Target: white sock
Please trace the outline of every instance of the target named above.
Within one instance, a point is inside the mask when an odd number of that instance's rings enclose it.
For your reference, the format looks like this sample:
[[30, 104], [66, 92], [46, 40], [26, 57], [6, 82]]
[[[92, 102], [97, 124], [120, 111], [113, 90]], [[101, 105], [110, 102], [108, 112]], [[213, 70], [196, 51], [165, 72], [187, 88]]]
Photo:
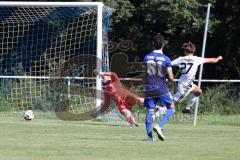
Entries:
[[152, 117], [153, 123], [156, 119], [157, 118], [158, 118], [163, 115], [164, 115], [167, 110], [167, 108], [166, 107], [162, 107], [158, 106], [158, 110], [155, 112], [154, 113]]
[[161, 117], [159, 116], [164, 115], [167, 110], [167, 108], [165, 107], [159, 107], [158, 112], [154, 113], [157, 115], [155, 116]]
[[196, 95], [192, 94], [187, 104], [186, 109], [191, 109], [191, 108], [196, 101], [198, 97], [199, 96], [194, 96]]
[[162, 129], [161, 126], [160, 128], [158, 124], [157, 124], [153, 127], [157, 129]]
[[154, 113], [155, 117], [161, 117], [159, 116], [164, 115], [167, 110], [167, 109], [168, 108], [164, 107], [157, 106], [158, 110], [158, 111]]

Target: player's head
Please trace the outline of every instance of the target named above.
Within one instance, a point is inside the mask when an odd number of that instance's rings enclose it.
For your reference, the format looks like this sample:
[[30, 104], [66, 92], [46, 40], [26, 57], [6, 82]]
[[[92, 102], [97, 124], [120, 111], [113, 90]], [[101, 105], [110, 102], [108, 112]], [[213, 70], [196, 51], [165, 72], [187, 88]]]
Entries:
[[164, 38], [159, 32], [158, 34], [154, 36], [153, 43], [154, 47], [156, 50], [161, 49], [164, 47]]
[[183, 43], [182, 48], [183, 49], [184, 49], [186, 55], [193, 54], [195, 53], [196, 49], [195, 45], [191, 42], [190, 41], [188, 42]]
[[103, 85], [107, 85], [111, 80], [111, 78], [112, 77], [108, 76], [103, 75], [102, 78], [102, 83]]

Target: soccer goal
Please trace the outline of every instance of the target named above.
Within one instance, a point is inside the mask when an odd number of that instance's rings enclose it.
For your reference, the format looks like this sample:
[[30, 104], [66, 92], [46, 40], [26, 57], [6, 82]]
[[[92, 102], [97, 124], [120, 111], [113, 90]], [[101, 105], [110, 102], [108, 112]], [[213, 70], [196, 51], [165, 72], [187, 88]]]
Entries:
[[93, 70], [96, 69], [105, 71], [107, 67], [106, 64], [107, 39], [109, 19], [111, 14], [111, 10], [100, 2], [0, 2], [0, 37], [2, 37], [0, 41], [0, 94], [2, 110], [12, 110], [21, 111], [28, 107], [41, 111], [54, 111], [57, 106], [61, 106], [71, 113], [83, 113], [101, 104], [101, 80], [93, 75]]

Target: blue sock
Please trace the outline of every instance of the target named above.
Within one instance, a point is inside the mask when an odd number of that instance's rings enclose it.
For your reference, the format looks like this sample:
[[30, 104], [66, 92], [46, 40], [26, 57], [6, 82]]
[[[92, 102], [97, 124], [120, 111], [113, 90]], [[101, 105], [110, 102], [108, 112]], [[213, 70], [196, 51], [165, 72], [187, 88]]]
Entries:
[[153, 111], [147, 111], [146, 116], [146, 122], [145, 120], [147, 135], [148, 137], [153, 138], [152, 133], [152, 117], [154, 113]]
[[161, 120], [160, 120], [158, 124], [160, 128], [163, 128], [165, 124], [166, 124], [170, 121], [173, 116], [175, 112], [175, 108], [169, 108], [171, 109], [167, 109], [166, 113], [164, 115]]

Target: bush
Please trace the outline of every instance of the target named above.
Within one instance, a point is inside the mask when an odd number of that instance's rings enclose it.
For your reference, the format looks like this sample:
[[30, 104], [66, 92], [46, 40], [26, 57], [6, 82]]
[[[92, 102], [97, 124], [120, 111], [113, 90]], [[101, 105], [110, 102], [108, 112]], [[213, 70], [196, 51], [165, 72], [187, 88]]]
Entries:
[[203, 94], [200, 98], [200, 108], [199, 112], [202, 113], [218, 113], [223, 115], [236, 114], [240, 114], [240, 105], [239, 107], [240, 101], [240, 94], [239, 90], [236, 86], [228, 84], [222, 84], [222, 85], [211, 87], [206, 87], [208, 88], [204, 89]]
[[[236, 86], [228, 84], [224, 84], [220, 85], [217, 85], [213, 86], [203, 87], [203, 93], [200, 97], [199, 112], [201, 114], [214, 114], [229, 115], [240, 114], [240, 90]], [[187, 97], [180, 103], [176, 106], [176, 112], [180, 112], [181, 114], [182, 109], [186, 106], [189, 99], [190, 95]], [[144, 107], [140, 106], [134, 108], [134, 110], [135, 114], [144, 113], [145, 113], [145, 111]], [[194, 106], [192, 107], [195, 107], [195, 103]], [[141, 95], [143, 94], [138, 94]]]

